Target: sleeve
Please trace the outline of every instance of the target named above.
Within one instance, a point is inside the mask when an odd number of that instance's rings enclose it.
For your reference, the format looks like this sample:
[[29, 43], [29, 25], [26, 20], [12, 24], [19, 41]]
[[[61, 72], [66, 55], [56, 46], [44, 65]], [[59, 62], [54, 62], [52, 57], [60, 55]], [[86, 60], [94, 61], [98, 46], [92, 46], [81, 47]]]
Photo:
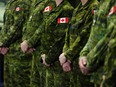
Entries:
[[14, 19], [13, 17], [14, 20], [13, 25], [10, 26], [9, 29], [8, 31], [7, 29], [7, 33], [2, 34], [2, 37], [1, 35], [2, 39], [0, 41], [0, 46], [9, 47], [10, 45], [11, 44], [20, 38], [22, 34], [22, 28], [24, 23], [27, 19], [29, 11], [28, 10], [29, 7], [27, 6], [24, 7], [26, 8], [20, 11], [16, 11], [13, 13]]
[[35, 32], [32, 37], [30, 37], [27, 41], [28, 44], [30, 48], [32, 48], [36, 46], [40, 40], [41, 38], [42, 32], [44, 31], [45, 23], [44, 21]]
[[[78, 9], [80, 5], [80, 3], [73, 11], [71, 21], [70, 19], [69, 26], [66, 30], [65, 43], [63, 47], [63, 53], [67, 51], [69, 48], [69, 38], [70, 40], [69, 36], [70, 37], [69, 33], [70, 31], [70, 27], [73, 21], [75, 21], [76, 17], [75, 19], [75, 14], [76, 14]], [[78, 24], [74, 24], [74, 27], [78, 27], [76, 25]]]
[[42, 3], [38, 3], [40, 4], [38, 5], [37, 6], [34, 10], [32, 10], [28, 20], [25, 24], [23, 28], [24, 33], [23, 34], [22, 41], [30, 39], [30, 38], [33, 34], [39, 27], [42, 23], [43, 19], [43, 15], [42, 12], [44, 8], [45, 3], [44, 2], [40, 2]]
[[103, 37], [106, 32], [107, 26], [106, 25], [107, 23], [106, 16], [101, 15], [103, 14], [99, 15], [97, 13], [93, 15], [95, 16], [94, 17], [91, 31], [89, 38], [86, 44], [82, 50], [81, 49], [80, 56], [85, 56], [92, 50], [99, 40]]
[[1, 42], [0, 46], [9, 47], [10, 45], [11, 44], [21, 36], [20, 33], [21, 35], [21, 23], [24, 21], [22, 17], [21, 20], [19, 17], [16, 21], [15, 19], [15, 23], [11, 26], [10, 27], [8, 31], [7, 32], [7, 33], [2, 34], [2, 39], [0, 41]]
[[[65, 42], [63, 48], [63, 53], [68, 50], [69, 46], [69, 43], [68, 45], [69, 42], [69, 38], [68, 40], [69, 34], [69, 30], [68, 32], [69, 26], [66, 30]], [[70, 24], [69, 25], [70, 27]]]
[[[62, 27], [65, 30], [64, 35], [62, 35], [61, 39], [59, 41], [58, 40], [56, 44], [54, 47], [52, 47], [52, 49], [50, 51], [53, 51], [54, 50], [54, 52], [49, 52], [49, 53], [52, 53], [52, 54], [48, 54], [47, 56], [49, 56], [49, 57], [46, 57], [46, 61], [48, 64], [54, 63], [55, 61], [57, 61], [59, 57], [59, 56], [62, 52], [64, 44], [65, 34], [66, 34], [66, 31], [69, 26], [69, 23], [68, 24], [63, 24], [67, 26], [62, 26]], [[60, 14], [61, 17], [68, 17], [69, 18], [69, 21], [71, 19], [72, 15], [73, 8], [70, 7], [69, 9], [69, 6], [66, 6], [66, 8], [64, 8], [63, 12], [61, 12], [61, 14]], [[56, 47], [58, 50], [54, 50], [55, 46], [58, 46]], [[52, 54], [54, 54], [53, 56]], [[60, 47], [58, 48], [58, 47]], [[62, 9], [61, 9], [62, 10]], [[57, 45], [58, 44], [58, 45]]]
[[116, 23], [115, 20], [112, 19], [112, 21], [109, 25], [107, 31], [107, 32], [104, 37], [100, 40], [94, 48], [95, 49], [93, 49], [88, 53], [87, 58], [87, 66], [93, 70], [98, 68], [99, 66], [105, 62], [105, 59], [108, 54], [109, 50], [110, 49], [114, 49], [112, 48], [116, 47], [116, 43], [115, 36], [116, 35], [115, 24]]
[[[92, 20], [91, 20], [87, 20], [90, 21], [88, 23], [84, 23], [84, 21], [88, 21], [84, 19], [87, 19], [86, 18], [90, 19], [89, 18], [91, 19], [92, 17], [91, 13], [89, 16], [88, 14], [88, 17], [85, 16], [85, 14], [86, 11], [84, 9], [81, 13], [80, 11], [80, 14], [79, 14], [75, 17], [79, 17], [78, 18], [75, 24], [71, 25], [76, 29], [77, 29], [77, 37], [76, 38], [67, 51], [64, 52], [64, 53], [66, 57], [67, 58], [72, 61], [76, 56], [76, 59], [79, 55], [79, 53], [83, 46], [86, 42], [91, 29]], [[73, 37], [69, 38], [70, 40], [74, 38], [71, 38]], [[84, 16], [86, 17], [84, 18]]]
[[[45, 21], [42, 21], [41, 25], [40, 25], [33, 35], [32, 34], [31, 38], [27, 38], [27, 42], [30, 48], [36, 47], [40, 41], [43, 30], [44, 32], [45, 25]], [[47, 2], [48, 4], [48, 1], [47, 1], [45, 1], [41, 3], [38, 5], [40, 7], [39, 11], [42, 11], [44, 8]], [[41, 14], [41, 13], [40, 12], [40, 14]], [[43, 20], [43, 19], [42, 18], [42, 20]]]

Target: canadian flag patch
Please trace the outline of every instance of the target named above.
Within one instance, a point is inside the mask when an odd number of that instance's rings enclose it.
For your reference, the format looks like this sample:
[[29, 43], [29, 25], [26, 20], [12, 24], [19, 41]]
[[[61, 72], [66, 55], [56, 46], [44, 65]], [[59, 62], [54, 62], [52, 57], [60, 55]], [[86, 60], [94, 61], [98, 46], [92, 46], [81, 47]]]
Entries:
[[67, 17], [63, 17], [65, 18], [58, 18], [57, 21], [58, 25], [60, 23], [68, 23], [69, 22], [69, 18]]
[[110, 10], [110, 11], [108, 15], [114, 14], [116, 11], [116, 6], [113, 6]]
[[44, 10], [43, 12], [47, 12], [52, 10], [52, 6], [47, 6]]
[[22, 9], [20, 7], [15, 7], [17, 8], [14, 10], [19, 11]]

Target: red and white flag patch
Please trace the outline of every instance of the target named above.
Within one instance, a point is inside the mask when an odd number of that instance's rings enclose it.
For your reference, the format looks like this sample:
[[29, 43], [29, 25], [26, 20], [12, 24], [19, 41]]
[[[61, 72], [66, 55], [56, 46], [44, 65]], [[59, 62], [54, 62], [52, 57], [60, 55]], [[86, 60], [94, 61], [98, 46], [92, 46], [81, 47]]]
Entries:
[[94, 15], [96, 11], [97, 10], [92, 10], [92, 15]]
[[58, 18], [57, 21], [58, 25], [60, 23], [68, 23], [69, 22], [69, 18], [67, 17], [63, 17], [65, 18]]
[[116, 6], [113, 6], [110, 10], [110, 11], [108, 15], [114, 14], [116, 11]]
[[43, 12], [47, 12], [52, 10], [52, 6], [47, 6], [44, 10]]
[[14, 10], [19, 11], [22, 9], [20, 7], [15, 7], [17, 8]]

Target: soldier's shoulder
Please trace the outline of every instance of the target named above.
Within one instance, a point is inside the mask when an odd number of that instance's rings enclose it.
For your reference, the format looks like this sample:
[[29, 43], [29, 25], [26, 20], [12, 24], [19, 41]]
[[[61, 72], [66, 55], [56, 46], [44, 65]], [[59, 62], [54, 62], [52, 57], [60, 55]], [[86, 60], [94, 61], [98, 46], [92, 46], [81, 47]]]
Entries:
[[74, 7], [68, 2], [66, 2], [66, 3], [63, 7], [64, 10], [74, 10]]
[[49, 0], [44, 3], [48, 4], [56, 4], [56, 2], [52, 0]]

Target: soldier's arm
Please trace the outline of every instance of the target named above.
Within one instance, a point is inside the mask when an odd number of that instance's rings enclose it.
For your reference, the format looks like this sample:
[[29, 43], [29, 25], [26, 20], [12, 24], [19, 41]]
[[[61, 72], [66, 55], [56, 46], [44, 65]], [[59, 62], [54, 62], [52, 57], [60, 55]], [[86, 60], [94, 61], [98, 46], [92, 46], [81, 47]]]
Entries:
[[36, 46], [40, 40], [41, 38], [41, 36], [43, 32], [45, 25], [44, 21], [35, 32], [32, 36], [33, 37], [30, 37], [27, 41], [27, 43], [30, 49], [31, 48], [36, 47]]
[[[79, 30], [77, 31], [78, 33], [77, 37], [74, 42], [67, 51], [64, 52], [64, 56], [65, 55], [67, 59], [72, 60], [75, 56], [77, 54], [79, 54], [79, 53], [82, 48], [84, 43], [82, 43], [86, 41], [85, 36], [87, 38], [89, 34], [89, 31], [91, 31], [87, 29], [91, 29], [91, 27], [92, 21], [88, 22], [90, 23], [84, 24], [83, 24], [85, 20], [84, 19], [85, 11], [84, 11], [81, 13], [77, 15], [81, 15], [81, 17], [77, 16], [79, 17], [77, 22], [75, 24], [76, 27], [74, 28]], [[84, 29], [80, 29], [79, 26], [83, 26], [85, 27], [81, 27]], [[87, 18], [91, 17], [90, 18], [92, 17], [92, 15]], [[76, 56], [78, 57], [79, 55]]]
[[[58, 60], [58, 58], [60, 54], [62, 51], [64, 43], [64, 40], [66, 32], [65, 32], [69, 26], [69, 23], [66, 24], [62, 24], [61, 26], [63, 27], [61, 27], [64, 31], [64, 35], [61, 35], [64, 37], [60, 37], [62, 38], [58, 41], [57, 41], [56, 45], [52, 47], [50, 50], [51, 51], [53, 51], [55, 47], [56, 46], [62, 45], [61, 46], [61, 47], [58, 48], [60, 49], [51, 53], [56, 54], [54, 55], [50, 54], [46, 55], [50, 57], [46, 57], [46, 62], [49, 64], [53, 63]], [[64, 7], [63, 10], [60, 15], [60, 17], [68, 17], [69, 19], [70, 20], [72, 16], [72, 14], [71, 14], [73, 10], [73, 9], [71, 6], [70, 9], [68, 5], [65, 9]], [[65, 26], [64, 27], [64, 25], [65, 25]], [[58, 45], [58, 44], [59, 44], [60, 45]], [[51, 58], [51, 59], [50, 60], [50, 58]]]
[[[27, 42], [29, 46], [29, 47], [34, 47], [40, 39], [45, 26], [45, 23], [44, 22], [39, 27], [30, 39], [28, 39], [28, 42]], [[71, 14], [69, 14], [70, 11], [66, 9], [66, 11], [63, 12], [66, 12], [65, 14], [65, 17], [66, 15], [71, 15]], [[69, 11], [68, 14], [67, 11]], [[72, 8], [70, 8], [72, 10]], [[67, 14], [66, 13], [67, 13]], [[64, 16], [63, 16], [64, 17]], [[68, 17], [68, 16], [67, 16]]]
[[[29, 10], [28, 12], [28, 9], [29, 7], [25, 5], [25, 8], [22, 10], [17, 11], [17, 10], [16, 8], [14, 14], [13, 12], [14, 20], [13, 25], [9, 27], [9, 31], [8, 29], [6, 34], [5, 32], [5, 36], [3, 33], [2, 38], [0, 41], [0, 46], [7, 47], [11, 45], [9, 44], [11, 44], [17, 40], [22, 36], [22, 28], [25, 21], [27, 20]], [[21, 7], [20, 9], [22, 9]]]
[[[66, 29], [65, 42], [63, 47], [63, 52], [67, 51], [69, 47], [69, 44], [68, 44], [69, 43], [69, 38], [68, 35], [69, 35], [69, 32], [68, 29], [69, 29], [69, 27]], [[70, 25], [69, 25], [70, 26]]]
[[112, 18], [112, 22], [109, 24], [106, 35], [100, 40], [94, 48], [94, 50], [93, 48], [87, 56], [87, 66], [92, 69], [95, 69], [99, 67], [100, 65], [101, 62], [103, 64], [104, 61], [108, 51], [110, 51], [108, 50], [114, 48], [116, 43], [115, 38], [116, 32], [115, 28], [116, 29], [115, 25], [116, 21], [113, 19]]
[[106, 20], [107, 22], [106, 17], [105, 9], [104, 12], [100, 12], [102, 11], [98, 9], [101, 9], [99, 8], [99, 4], [94, 8], [96, 8], [94, 12], [94, 15], [92, 27], [89, 39], [88, 40], [88, 41], [80, 53], [80, 56], [86, 56], [89, 52], [92, 48], [93, 49], [97, 42], [103, 37], [106, 32]]
[[[69, 38], [70, 40], [69, 35], [69, 31], [70, 33], [69, 29], [71, 25], [71, 22], [75, 20], [75, 16], [77, 12], [77, 11], [79, 8], [81, 3], [73, 10], [72, 15], [72, 17], [69, 23], [69, 26], [66, 30], [65, 43], [63, 47], [63, 52], [67, 51], [69, 47], [69, 43], [68, 45], [69, 42]], [[76, 25], [78, 24], [74, 24]], [[75, 27], [76, 27], [77, 26], [75, 26]]]
[[[20, 28], [21, 30], [20, 26], [17, 26], [21, 24], [20, 23], [24, 20], [20, 19], [22, 20], [17, 20], [16, 23], [15, 23], [11, 26], [7, 32], [7, 33], [2, 34], [2, 39], [0, 41], [1, 45], [0, 43], [0, 46], [6, 47], [9, 47], [11, 43], [12, 43], [17, 39], [19, 38], [21, 33]], [[18, 21], [19, 24], [17, 24]]]
[[[25, 30], [22, 40], [26, 40], [30, 39], [30, 38], [37, 29], [42, 23], [43, 18], [43, 14], [42, 13], [46, 3], [44, 2], [46, 1], [42, 1], [36, 4], [38, 5], [35, 5], [35, 9], [32, 10], [28, 20], [26, 24], [25, 22], [24, 29], [22, 30]], [[31, 32], [33, 33], [30, 33]]]
[[[30, 38], [27, 38], [27, 44], [28, 44], [30, 48], [36, 47], [36, 44], [37, 46], [41, 38], [42, 33], [45, 27], [45, 23], [44, 20], [35, 32]], [[40, 12], [41, 11], [42, 13], [42, 9], [43, 11], [46, 4], [46, 3], [50, 2], [48, 0], [41, 2], [38, 6], [41, 8], [38, 10], [39, 9], [35, 9], [35, 12], [37, 12], [37, 10]], [[41, 16], [41, 13], [40, 14]]]

